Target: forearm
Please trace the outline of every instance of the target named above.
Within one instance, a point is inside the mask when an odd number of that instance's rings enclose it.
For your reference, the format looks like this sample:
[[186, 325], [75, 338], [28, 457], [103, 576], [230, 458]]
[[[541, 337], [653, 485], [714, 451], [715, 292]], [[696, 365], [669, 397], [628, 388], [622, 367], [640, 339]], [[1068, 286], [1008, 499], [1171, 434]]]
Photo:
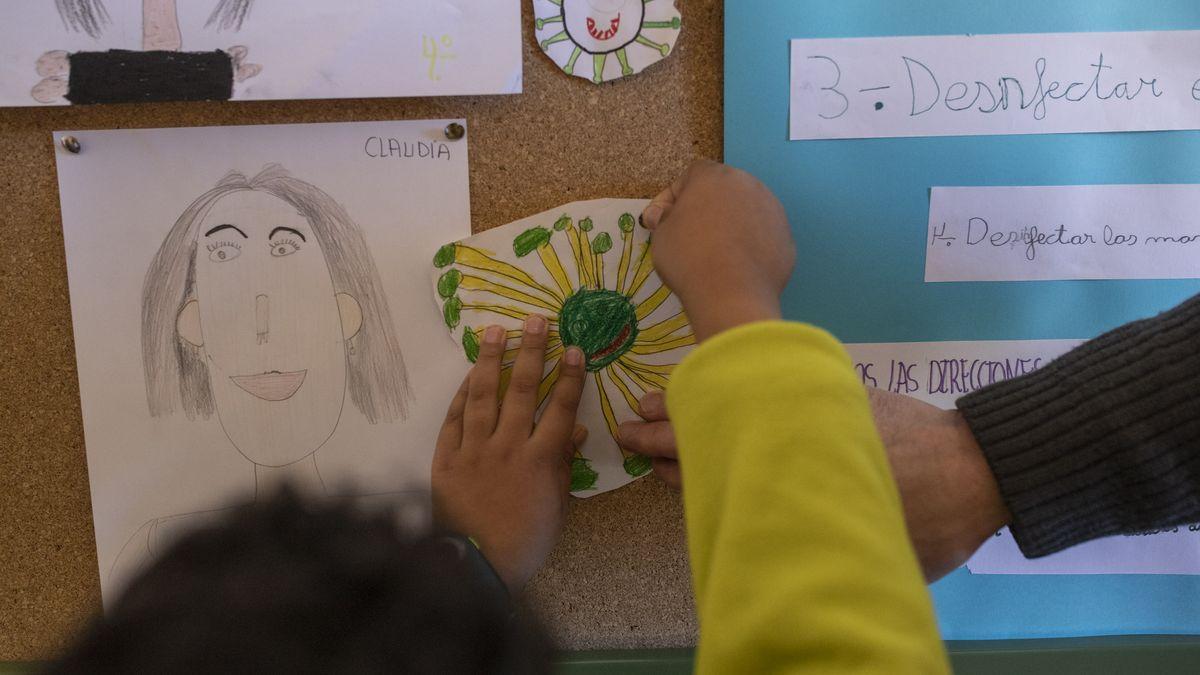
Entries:
[[921, 574], [906, 536], [899, 499], [861, 387], [841, 346], [824, 332], [798, 324], [772, 322], [740, 327], [707, 341], [677, 368], [667, 396], [679, 443], [689, 541], [702, 632], [698, 662], [699, 672], [944, 672], [948, 669]]
[[1200, 300], [1198, 296], [1157, 317], [1128, 324], [1088, 342], [1033, 373], [984, 388], [959, 400], [957, 404], [985, 455], [1012, 516], [1011, 531], [1026, 557], [1039, 557], [1094, 538], [1190, 522], [1200, 521], [1200, 456]]

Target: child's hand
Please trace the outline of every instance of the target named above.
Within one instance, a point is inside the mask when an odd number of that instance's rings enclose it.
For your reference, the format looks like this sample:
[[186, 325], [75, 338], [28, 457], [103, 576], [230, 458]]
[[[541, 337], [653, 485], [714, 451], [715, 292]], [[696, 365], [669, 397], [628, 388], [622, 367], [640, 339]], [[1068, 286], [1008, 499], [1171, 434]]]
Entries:
[[748, 173], [703, 159], [691, 165], [672, 186], [655, 198], [642, 214], [643, 223], [654, 232], [653, 262], [661, 278], [679, 296], [699, 341], [745, 322], [780, 318], [779, 298], [795, 264], [795, 251], [784, 209], [768, 188]]
[[519, 593], [553, 548], [564, 526], [570, 479], [570, 463], [575, 450], [586, 435], [586, 429], [574, 425], [584, 379], [583, 353], [576, 347], [569, 347], [559, 365], [559, 376], [543, 415], [535, 428], [534, 424], [539, 386], [543, 373], [548, 330], [546, 319], [536, 315], [529, 318], [502, 407], [498, 407], [501, 361], [506, 345], [504, 329], [495, 325], [486, 330], [476, 363], [451, 404], [438, 440], [431, 472], [435, 519], [443, 526], [473, 539], [513, 594]]
[[639, 415], [645, 420], [641, 422], [624, 422], [618, 428], [620, 445], [627, 450], [651, 458], [654, 473], [670, 487], [680, 490], [682, 481], [678, 459], [676, 441], [666, 408], [665, 397], [662, 391], [649, 391], [639, 401]]

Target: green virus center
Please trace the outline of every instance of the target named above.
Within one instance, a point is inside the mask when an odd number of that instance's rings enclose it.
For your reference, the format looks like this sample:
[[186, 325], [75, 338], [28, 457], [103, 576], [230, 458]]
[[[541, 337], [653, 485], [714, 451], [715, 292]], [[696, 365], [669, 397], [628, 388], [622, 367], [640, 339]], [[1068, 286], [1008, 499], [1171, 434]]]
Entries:
[[583, 350], [586, 357], [586, 370], [594, 372], [602, 369], [626, 353], [633, 345], [638, 334], [636, 308], [625, 295], [612, 290], [584, 288], [577, 291], [566, 300], [560, 313], [559, 328], [563, 344], [578, 347]]

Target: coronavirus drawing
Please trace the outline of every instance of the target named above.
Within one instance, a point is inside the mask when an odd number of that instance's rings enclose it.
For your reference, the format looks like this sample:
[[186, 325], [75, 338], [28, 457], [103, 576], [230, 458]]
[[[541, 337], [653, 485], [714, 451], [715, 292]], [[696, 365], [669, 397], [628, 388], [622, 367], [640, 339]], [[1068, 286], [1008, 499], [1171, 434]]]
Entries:
[[536, 33], [539, 45], [566, 73], [589, 79], [597, 84], [634, 74], [666, 57], [673, 49], [681, 27], [681, 17], [672, 0], [533, 0]]
[[582, 403], [580, 417], [586, 425], [589, 414], [609, 432], [592, 435], [572, 464], [572, 492], [611, 489], [650, 471], [649, 459], [623, 451], [616, 442], [618, 423], [637, 418], [638, 400], [647, 390], [664, 390], [673, 367], [694, 343], [694, 335], [677, 299], [653, 272], [649, 233], [638, 225], [636, 215], [646, 203], [639, 200], [596, 200], [576, 203], [442, 247], [435, 256], [436, 290], [446, 326], [460, 338], [466, 358], [474, 362], [486, 326], [498, 324], [509, 328], [510, 349], [503, 358], [502, 383], [507, 383], [524, 319], [537, 312], [551, 320], [546, 371], [539, 392], [539, 406], [545, 401], [557, 378], [557, 362], [568, 345], [582, 348], [593, 382]]

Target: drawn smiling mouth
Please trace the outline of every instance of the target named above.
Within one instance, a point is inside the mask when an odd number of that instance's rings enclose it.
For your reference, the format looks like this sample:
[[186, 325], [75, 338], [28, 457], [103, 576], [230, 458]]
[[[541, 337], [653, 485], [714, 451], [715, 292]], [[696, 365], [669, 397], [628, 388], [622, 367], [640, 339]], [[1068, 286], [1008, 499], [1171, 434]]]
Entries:
[[620, 23], [620, 13], [615, 18], [611, 20], [609, 30], [599, 30], [594, 19], [590, 17], [587, 18], [586, 23], [587, 29], [590, 35], [596, 40], [603, 41], [610, 39], [617, 34]]
[[269, 401], [279, 401], [287, 399], [294, 395], [302, 384], [306, 376], [307, 370], [291, 371], [290, 372], [272, 371], [257, 374], [232, 376], [230, 378], [239, 388], [256, 397]]

